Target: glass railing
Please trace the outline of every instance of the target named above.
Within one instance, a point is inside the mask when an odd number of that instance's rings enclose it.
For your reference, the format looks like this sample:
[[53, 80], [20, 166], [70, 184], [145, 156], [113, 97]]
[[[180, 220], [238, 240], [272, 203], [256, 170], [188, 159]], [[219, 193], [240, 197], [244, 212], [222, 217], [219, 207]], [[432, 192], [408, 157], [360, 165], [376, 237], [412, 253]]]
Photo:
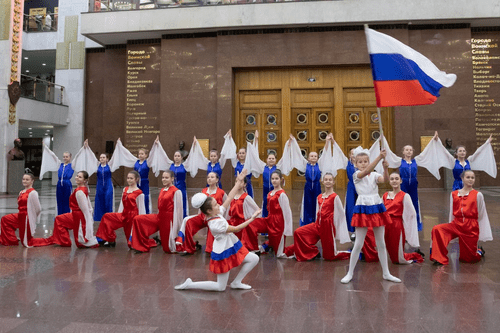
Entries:
[[21, 74], [21, 97], [24, 97], [41, 101], [53, 103], [63, 105], [63, 99], [64, 87], [60, 85], [44, 80], [31, 76]]
[[306, 1], [309, 0], [232, 0], [89, 0], [89, 12], [115, 11], [149, 9], [174, 7], [187, 6], [221, 5], [223, 5], [257, 3], [291, 2]]
[[43, 15], [24, 15], [24, 19], [23, 30], [27, 32], [44, 32], [57, 31], [58, 23], [58, 14], [49, 14]]

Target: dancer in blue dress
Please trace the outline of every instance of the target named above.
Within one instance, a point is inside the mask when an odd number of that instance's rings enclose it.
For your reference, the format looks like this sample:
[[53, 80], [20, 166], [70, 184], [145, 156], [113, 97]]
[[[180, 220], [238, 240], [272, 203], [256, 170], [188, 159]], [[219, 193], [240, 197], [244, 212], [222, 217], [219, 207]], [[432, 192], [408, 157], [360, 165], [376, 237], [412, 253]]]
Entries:
[[186, 176], [188, 171], [194, 179], [199, 169], [203, 169], [207, 166], [199, 156], [201, 149], [198, 142], [194, 136], [192, 147], [187, 158], [183, 163], [182, 153], [178, 150], [174, 153], [174, 161], [170, 160], [164, 150], [160, 142], [158, 136], [150, 152], [150, 156], [147, 160], [151, 162], [150, 166], [155, 174], [158, 175], [160, 171], [171, 170], [175, 176], [174, 186], [182, 192], [183, 206], [183, 219], [189, 215], [189, 210], [187, 198]]
[[148, 156], [148, 152], [146, 148], [141, 148], [138, 152], [138, 159], [134, 166], [134, 170], [138, 172], [140, 176], [140, 179], [138, 185], [139, 189], [141, 189], [144, 195], [144, 202], [146, 210], [146, 214], [150, 214], [151, 204], [150, 198], [149, 179], [149, 174], [150, 168], [148, 165], [148, 161], [146, 160]]
[[97, 175], [96, 190], [94, 207], [94, 221], [100, 221], [105, 213], [113, 212], [114, 190], [112, 182], [112, 174], [110, 166], [108, 164], [108, 157], [106, 153], [101, 153], [99, 159], [99, 164], [97, 168]]
[[355, 229], [351, 224], [352, 217], [354, 212], [354, 207], [358, 196], [355, 187], [353, 180], [353, 175], [356, 171], [354, 164], [354, 152], [353, 154], [354, 149], [351, 149], [350, 154], [350, 158], [348, 162], [346, 167], [346, 171], [348, 179], [345, 202], [345, 210], [347, 226], [349, 232], [354, 233]]
[[[235, 173], [235, 177], [237, 177], [239, 173], [243, 172], [242, 171], [245, 167], [245, 161], [247, 153], [246, 148], [245, 149], [244, 147], [239, 149], [237, 155], [237, 159], [238, 159], [235, 166], [234, 165]], [[250, 173], [245, 177], [247, 177], [246, 190], [247, 194], [251, 196], [253, 199], [254, 195], [253, 192], [253, 188], [251, 178], [252, 180], [252, 174]]]
[[497, 170], [494, 152], [491, 144], [492, 140], [492, 134], [483, 145], [478, 148], [474, 154], [466, 158], [467, 152], [465, 146], [461, 145], [458, 146], [455, 153], [455, 157], [453, 157], [449, 154], [442, 153], [449, 161], [447, 168], [452, 169], [454, 178], [453, 191], [458, 190], [463, 188], [463, 183], [461, 177], [462, 173], [467, 170], [484, 171], [493, 178], [496, 178]]
[[72, 155], [68, 152], [63, 152], [63, 161], [61, 162], [53, 152], [44, 144], [43, 145], [42, 164], [40, 174], [40, 179], [42, 181], [44, 172], [53, 171], [58, 173], [58, 180], [56, 188], [57, 215], [65, 214], [70, 212], [69, 202], [69, 198], [72, 193], [72, 186], [71, 179], [74, 173], [74, 169], [72, 167], [71, 159]]
[[[321, 157], [318, 158], [318, 153], [310, 151], [306, 160], [301, 152], [299, 145], [294, 137], [290, 134], [290, 154], [292, 166], [301, 172], [305, 174], [306, 181], [304, 187], [300, 218], [300, 226], [303, 226], [312, 223], [316, 221], [316, 214], [317, 198], [321, 193], [321, 188], [320, 179], [322, 179], [322, 173], [331, 172], [331, 173], [336, 172], [331, 168], [333, 165], [331, 147], [331, 143], [333, 139], [333, 135], [328, 134], [325, 140], [325, 145]], [[284, 153], [283, 160], [286, 164], [287, 155]]]

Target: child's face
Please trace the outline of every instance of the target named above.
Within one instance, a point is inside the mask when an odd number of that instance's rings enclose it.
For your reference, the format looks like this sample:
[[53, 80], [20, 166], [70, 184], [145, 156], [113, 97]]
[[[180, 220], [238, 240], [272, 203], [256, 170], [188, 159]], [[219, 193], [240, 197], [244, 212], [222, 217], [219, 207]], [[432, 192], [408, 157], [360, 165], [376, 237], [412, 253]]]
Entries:
[[389, 177], [389, 182], [391, 186], [393, 189], [397, 189], [401, 187], [400, 186], [402, 182], [401, 178], [399, 174], [391, 174]]
[[308, 162], [311, 164], [316, 164], [318, 160], [318, 154], [315, 152], [310, 152], [308, 156]]
[[271, 182], [274, 188], [278, 188], [281, 187], [281, 181], [280, 177], [277, 173], [273, 173], [271, 177]]
[[246, 157], [246, 150], [242, 148], [242, 149], [239, 150], [237, 156], [238, 154], [238, 158], [240, 162], [244, 162]]
[[163, 186], [170, 186], [172, 183], [172, 179], [169, 173], [165, 172], [164, 172], [162, 176], [162, 182]]
[[211, 163], [215, 164], [215, 162], [216, 164], [218, 160], [218, 156], [217, 152], [213, 151], [211, 152], [210, 153], [210, 159]]
[[411, 158], [413, 155], [414, 151], [412, 146], [408, 145], [403, 148], [403, 153], [404, 157], [409, 158]]
[[471, 187], [474, 185], [475, 179], [475, 174], [472, 172], [466, 172], [463, 177], [462, 180], [464, 184], [470, 187]]
[[335, 183], [334, 179], [332, 175], [325, 175], [323, 179], [323, 183], [326, 189], [332, 188]]
[[269, 155], [268, 156], [267, 161], [267, 165], [271, 167], [275, 165], [276, 163], [276, 156], [272, 154], [271, 154]]
[[216, 174], [214, 172], [210, 172], [207, 176], [207, 184], [210, 185], [214, 185], [218, 183], [218, 180]]
[[140, 161], [144, 161], [147, 157], [147, 156], [144, 150], [139, 150], [138, 155], [138, 157]]
[[356, 168], [361, 171], [365, 170], [368, 166], [370, 162], [369, 161], [369, 157], [365, 155], [361, 155], [363, 156], [357, 156], [356, 159]]

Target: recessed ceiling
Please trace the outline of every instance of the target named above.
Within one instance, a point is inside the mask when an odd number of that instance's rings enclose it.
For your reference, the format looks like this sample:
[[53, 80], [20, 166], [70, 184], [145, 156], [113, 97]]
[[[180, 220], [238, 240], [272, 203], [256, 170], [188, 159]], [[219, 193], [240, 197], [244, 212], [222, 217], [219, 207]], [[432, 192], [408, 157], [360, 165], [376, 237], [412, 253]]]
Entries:
[[42, 138], [48, 136], [53, 136], [53, 130], [54, 126], [48, 124], [24, 120], [20, 120], [19, 123], [18, 138]]
[[21, 74], [32, 76], [47, 74], [55, 75], [56, 50], [41, 50], [29, 51], [23, 50], [22, 57]]

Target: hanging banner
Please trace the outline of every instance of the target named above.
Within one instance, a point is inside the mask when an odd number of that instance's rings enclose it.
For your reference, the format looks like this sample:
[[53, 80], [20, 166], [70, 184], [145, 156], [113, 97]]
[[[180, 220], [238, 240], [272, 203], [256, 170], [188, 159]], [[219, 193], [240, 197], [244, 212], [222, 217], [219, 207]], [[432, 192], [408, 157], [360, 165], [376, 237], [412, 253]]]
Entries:
[[11, 65], [10, 82], [8, 87], [10, 100], [9, 113], [9, 123], [12, 125], [16, 123], [16, 104], [19, 97], [15, 98], [20, 94], [19, 84], [20, 80], [21, 59], [22, 45], [23, 12], [24, 1], [20, 0], [13, 0], [11, 8], [10, 43], [11, 47], [10, 52]]

